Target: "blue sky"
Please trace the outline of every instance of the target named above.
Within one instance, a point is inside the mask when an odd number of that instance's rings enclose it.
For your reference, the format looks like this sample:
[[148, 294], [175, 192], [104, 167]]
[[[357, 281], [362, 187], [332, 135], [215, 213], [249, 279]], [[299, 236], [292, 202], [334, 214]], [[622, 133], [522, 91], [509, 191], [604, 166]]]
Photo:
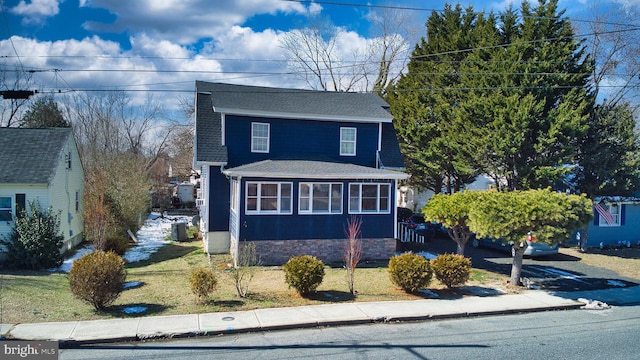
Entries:
[[[146, 90], [154, 90], [154, 96], [167, 99], [167, 104], [175, 104], [175, 99], [189, 94], [180, 92], [193, 90], [195, 80], [219, 81], [270, 86], [305, 87], [305, 83], [295, 76], [287, 75], [280, 41], [289, 31], [305, 26], [306, 14], [319, 14], [341, 27], [343, 38], [339, 51], [351, 53], [365, 46], [373, 37], [369, 20], [372, 13], [381, 9], [375, 5], [393, 6], [394, 2], [377, 0], [330, 0], [317, 2], [280, 0], [0, 0], [3, 4], [0, 32], [0, 66], [8, 77], [17, 71], [31, 71], [33, 88], [42, 91], [74, 91], [113, 89], [136, 90], [137, 97], [142, 97]], [[432, 10], [441, 10], [446, 2], [437, 0], [430, 1], [406, 0], [394, 4], [406, 8], [418, 32], [416, 38], [410, 40], [410, 47], [424, 32], [423, 25]], [[592, 0], [561, 0], [560, 4], [572, 19], [589, 19], [594, 13]], [[468, 0], [459, 2], [464, 6], [471, 5], [476, 9], [500, 11], [513, 1]], [[640, 9], [640, 0], [598, 0], [601, 14], [613, 4], [632, 9]], [[519, 8], [520, 0], [514, 0], [514, 5]]]

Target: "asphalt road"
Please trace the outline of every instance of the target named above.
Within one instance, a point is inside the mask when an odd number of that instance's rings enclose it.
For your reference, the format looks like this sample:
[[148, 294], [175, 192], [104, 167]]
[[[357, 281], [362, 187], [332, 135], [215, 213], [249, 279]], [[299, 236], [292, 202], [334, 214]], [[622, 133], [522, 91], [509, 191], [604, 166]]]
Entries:
[[101, 345], [61, 350], [59, 359], [186, 359], [190, 360], [211, 359], [350, 359], [586, 359], [637, 359], [640, 349], [638, 338], [640, 331], [640, 306], [625, 306], [602, 310], [572, 310], [423, 322], [391, 324], [381, 323], [370, 325], [318, 328], [243, 334], [141, 343]]
[[[625, 277], [609, 270], [584, 264], [579, 258], [562, 254], [524, 259], [522, 276], [528, 278], [535, 288], [553, 291], [574, 291], [595, 290], [619, 287], [638, 286], [637, 280]], [[509, 253], [487, 248], [473, 248], [469, 242], [465, 248], [465, 256], [470, 257], [474, 268], [484, 269], [509, 276], [511, 269], [512, 258]], [[429, 252], [436, 253], [456, 253], [456, 243], [450, 239], [436, 238], [429, 241]]]

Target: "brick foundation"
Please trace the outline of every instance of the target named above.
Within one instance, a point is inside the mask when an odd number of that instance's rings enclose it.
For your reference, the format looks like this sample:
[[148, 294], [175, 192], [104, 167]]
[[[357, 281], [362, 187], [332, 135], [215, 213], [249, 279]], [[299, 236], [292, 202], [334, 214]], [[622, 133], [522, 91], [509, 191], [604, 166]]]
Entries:
[[[347, 243], [347, 239], [316, 239], [314, 240], [271, 240], [253, 241], [256, 247], [256, 251], [263, 265], [281, 265], [285, 263], [293, 256], [306, 255], [312, 255], [323, 261], [324, 263], [343, 262], [344, 252]], [[387, 260], [395, 255], [396, 245], [396, 239], [362, 239], [362, 251], [360, 261], [373, 260]], [[242, 242], [238, 245], [242, 247]]]

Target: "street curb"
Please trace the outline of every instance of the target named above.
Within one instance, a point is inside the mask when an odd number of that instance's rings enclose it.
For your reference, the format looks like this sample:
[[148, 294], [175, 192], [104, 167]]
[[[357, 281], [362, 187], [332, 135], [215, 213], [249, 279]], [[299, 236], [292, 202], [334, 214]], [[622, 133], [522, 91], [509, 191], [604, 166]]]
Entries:
[[[290, 330], [319, 327], [377, 324], [386, 324], [406, 322], [435, 321], [501, 315], [510, 315], [527, 313], [551, 311], [572, 310], [581, 308], [584, 304], [576, 302], [575, 304], [519, 309], [509, 309], [505, 310], [465, 312], [451, 314], [414, 316], [398, 316], [340, 321], [342, 320], [324, 321], [320, 320], [279, 325], [263, 326], [211, 331], [204, 330], [165, 334], [158, 333], [154, 334], [139, 334], [135, 336], [80, 340], [72, 339], [62, 339], [57, 341], [60, 348], [75, 348], [89, 345], [128, 342], [149, 341], [198, 337], [228, 335], [245, 333]], [[15, 337], [8, 340], [20, 340]]]

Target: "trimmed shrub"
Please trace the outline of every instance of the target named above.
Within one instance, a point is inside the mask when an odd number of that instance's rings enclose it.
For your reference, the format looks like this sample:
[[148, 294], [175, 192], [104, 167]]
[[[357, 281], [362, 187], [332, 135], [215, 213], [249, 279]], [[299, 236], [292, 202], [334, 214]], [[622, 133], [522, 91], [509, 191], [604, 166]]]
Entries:
[[217, 280], [216, 275], [213, 269], [203, 267], [199, 267], [192, 270], [189, 277], [190, 287], [192, 292], [196, 295], [197, 299], [196, 301], [200, 304], [204, 302], [215, 289], [217, 285]]
[[115, 301], [123, 290], [123, 285], [126, 279], [125, 262], [121, 257], [113, 252], [106, 252], [98, 250], [79, 259], [74, 262], [69, 274], [70, 289], [74, 296], [83, 301], [92, 305], [95, 309], [100, 311], [104, 309]]
[[121, 256], [125, 254], [129, 247], [129, 242], [127, 238], [120, 236], [109, 236], [105, 239], [103, 251], [107, 252], [112, 251]]
[[391, 281], [405, 291], [411, 293], [413, 293], [428, 286], [432, 278], [432, 270], [428, 260], [419, 255], [411, 253], [404, 253], [406, 254], [397, 255], [391, 258], [389, 262], [388, 269]]
[[435, 276], [438, 280], [449, 288], [464, 285], [469, 279], [471, 271], [471, 263], [470, 259], [463, 257], [465, 256], [454, 254], [441, 254], [431, 261], [431, 266]]
[[60, 230], [59, 214], [55, 213], [51, 208], [43, 209], [37, 201], [29, 202], [30, 212], [22, 209], [15, 218], [7, 239], [0, 239], [0, 243], [6, 247], [7, 255], [6, 266], [11, 267], [33, 269], [42, 269], [59, 267], [63, 261], [63, 257], [60, 252], [64, 238]]
[[324, 269], [324, 264], [321, 260], [309, 255], [304, 255], [290, 258], [288, 262], [282, 267], [285, 274], [285, 281], [289, 286], [294, 288], [302, 296], [306, 296], [313, 292], [322, 283], [325, 272]]

